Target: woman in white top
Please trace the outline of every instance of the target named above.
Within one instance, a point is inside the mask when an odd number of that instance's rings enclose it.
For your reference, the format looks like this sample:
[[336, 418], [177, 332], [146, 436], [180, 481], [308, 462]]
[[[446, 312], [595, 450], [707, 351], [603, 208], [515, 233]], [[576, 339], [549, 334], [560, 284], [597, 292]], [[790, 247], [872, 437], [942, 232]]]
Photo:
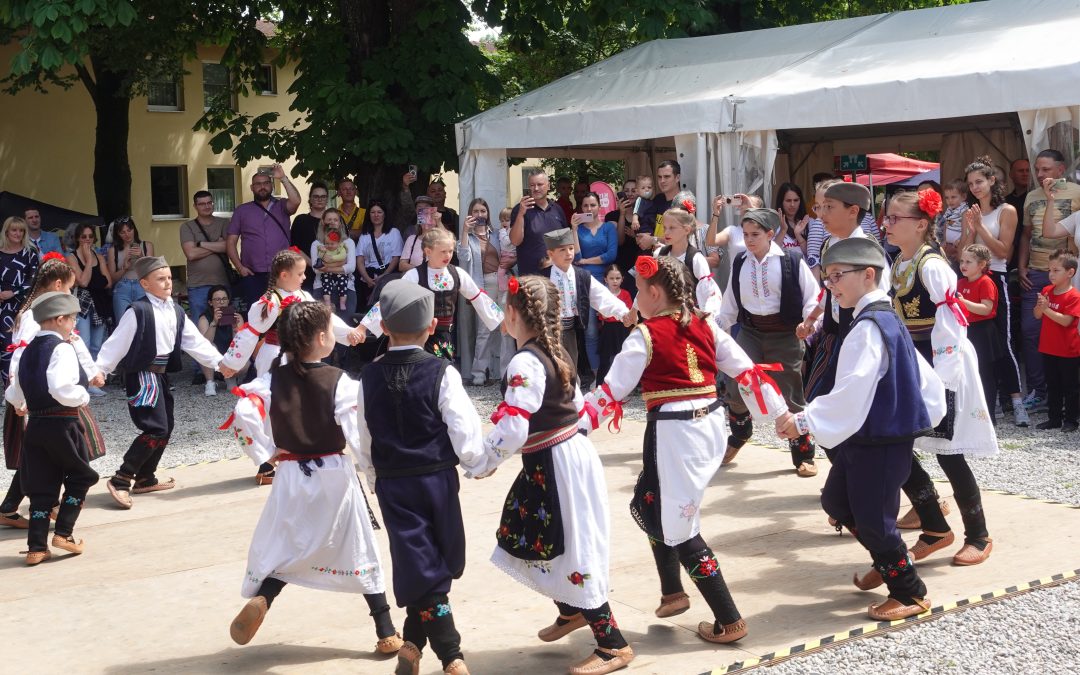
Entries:
[[[994, 322], [1005, 348], [1005, 354], [994, 367], [998, 378], [998, 392], [1009, 392], [1013, 405], [1014, 421], [1017, 426], [1026, 427], [1030, 424], [1029, 416], [1022, 402], [1018, 361], [1015, 356], [1011, 331], [1013, 310], [1008, 289], [1007, 261], [1011, 256], [1018, 219], [1016, 209], [1005, 202], [1005, 188], [995, 175], [990, 157], [978, 158], [966, 167], [965, 172], [969, 192], [968, 201], [970, 208], [964, 213], [962, 234], [957, 248], [960, 252], [973, 243], [985, 245], [991, 252], [989, 274], [998, 290], [998, 305]], [[996, 406], [996, 401], [986, 401], [991, 416]]]
[[403, 242], [399, 231], [387, 224], [385, 206], [381, 200], [370, 200], [365, 219], [357, 245], [356, 258], [356, 269], [365, 287], [356, 289], [361, 297], [360, 307], [368, 308], [368, 295], [382, 276], [397, 272], [399, 259], [402, 253]]
[[[324, 285], [323, 274], [345, 275], [346, 301], [344, 309], [339, 304], [333, 306], [336, 312], [341, 318], [346, 319], [356, 311], [356, 294], [354, 274], [357, 260], [356, 247], [345, 228], [341, 212], [336, 209], [331, 208], [324, 210], [316, 233], [316, 237], [309, 251], [315, 275], [313, 296], [320, 297], [328, 292]], [[329, 235], [334, 232], [338, 233], [339, 245], [345, 248], [345, 261], [325, 263], [319, 266], [321, 259], [320, 248], [326, 246]]]

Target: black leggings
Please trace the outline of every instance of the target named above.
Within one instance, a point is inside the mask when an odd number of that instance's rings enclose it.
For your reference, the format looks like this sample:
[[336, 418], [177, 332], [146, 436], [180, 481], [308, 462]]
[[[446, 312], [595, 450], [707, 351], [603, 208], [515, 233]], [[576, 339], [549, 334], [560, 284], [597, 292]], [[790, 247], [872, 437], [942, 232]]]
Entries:
[[699, 534], [692, 538], [673, 547], [650, 538], [654, 558], [661, 583], [661, 594], [668, 595], [683, 591], [680, 570], [680, 563], [687, 571], [714, 614], [717, 630], [738, 621], [741, 617], [721, 573], [718, 562], [713, 552]]
[[6, 514], [13, 513], [17, 511], [25, 496], [20, 485], [20, 475], [17, 469], [12, 477], [10, 485], [2, 503], [0, 503], [0, 513]]
[[[363, 594], [370, 611], [369, 615], [375, 620], [377, 638], [382, 639], [396, 634], [390, 615], [390, 608], [386, 600], [385, 593], [376, 593], [372, 594]], [[268, 609], [287, 583], [274, 577], [268, 577], [263, 580], [256, 595], [265, 597]]]
[[[963, 454], [947, 455], [937, 454], [937, 461], [948, 479], [965, 527], [965, 543], [974, 543], [989, 537], [978, 484]], [[902, 488], [921, 519], [921, 526], [924, 531], [940, 533], [950, 532], [950, 528], [938, 504], [938, 494], [930, 477], [913, 453], [911, 475]]]
[[561, 615], [568, 617], [580, 613], [590, 626], [599, 647], [609, 649], [620, 649], [629, 645], [621, 633], [615, 620], [608, 601], [598, 608], [592, 609], [577, 608], [567, 604], [556, 601], [555, 603]]
[[407, 616], [403, 626], [402, 635], [404, 640], [413, 644], [421, 651], [430, 640], [432, 649], [440, 660], [444, 668], [457, 659], [463, 658], [460, 646], [460, 635], [456, 628], [447, 594], [434, 594], [421, 599], [416, 605], [410, 605], [406, 607]]

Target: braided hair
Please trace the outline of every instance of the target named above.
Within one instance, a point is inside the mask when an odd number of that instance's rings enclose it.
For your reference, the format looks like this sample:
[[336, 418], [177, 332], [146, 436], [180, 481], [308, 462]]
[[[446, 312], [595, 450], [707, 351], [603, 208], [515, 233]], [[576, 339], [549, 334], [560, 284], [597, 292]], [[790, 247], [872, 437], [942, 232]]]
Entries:
[[694, 297], [694, 289], [689, 284], [683, 263], [670, 256], [661, 256], [655, 259], [658, 266], [657, 272], [648, 278], [641, 277], [644, 283], [650, 286], [660, 286], [664, 292], [670, 304], [677, 309], [679, 323], [684, 327], [690, 324], [693, 315], [703, 320], [708, 316], [697, 308]]
[[45, 292], [58, 281], [65, 282], [75, 279], [75, 272], [63, 257], [56, 253], [57, 257], [51, 257], [52, 254], [48, 254], [38, 268], [31, 291], [18, 313], [19, 315], [28, 310], [35, 299]]
[[327, 305], [314, 301], [301, 301], [287, 306], [283, 312], [278, 324], [278, 335], [281, 349], [271, 365], [271, 370], [280, 367], [283, 359], [287, 354], [289, 362], [298, 374], [303, 375], [305, 371], [301, 365], [301, 357], [311, 350], [316, 336], [321, 331], [330, 331], [331, 311]]
[[297, 264], [304, 261], [304, 257], [299, 253], [290, 249], [283, 249], [276, 254], [272, 260], [268, 276], [268, 286], [263, 296], [265, 302], [262, 309], [262, 318], [265, 320], [268, 316], [270, 303], [271, 299], [277, 288], [277, 280], [281, 273], [291, 269]]
[[508, 295], [507, 303], [518, 312], [526, 326], [537, 334], [536, 342], [541, 349], [553, 362], [563, 389], [568, 392], [573, 391], [573, 381], [576, 375], [573, 365], [561, 341], [561, 300], [557, 289], [548, 278], [534, 275], [517, 277], [518, 291]]

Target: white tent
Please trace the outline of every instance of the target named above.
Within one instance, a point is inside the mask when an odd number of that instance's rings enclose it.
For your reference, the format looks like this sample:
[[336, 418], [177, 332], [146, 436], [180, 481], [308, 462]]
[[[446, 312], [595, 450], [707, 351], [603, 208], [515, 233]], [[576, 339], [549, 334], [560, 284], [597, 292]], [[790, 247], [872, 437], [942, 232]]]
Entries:
[[967, 161], [989, 149], [1000, 162], [1053, 147], [1073, 158], [1080, 119], [1080, 55], [1073, 41], [1080, 37], [1080, 0], [992, 0], [982, 2], [742, 33], [646, 43], [457, 124], [462, 211], [472, 197], [482, 196], [495, 206], [507, 201], [507, 157], [615, 158], [627, 160], [631, 172], [649, 172], [659, 158], [677, 156], [683, 168], [683, 182], [702, 199], [714, 194], [761, 189], [768, 200], [780, 145], [785, 147], [788, 174], [832, 168], [832, 154], [923, 149], [941, 150], [944, 179], [953, 177]]

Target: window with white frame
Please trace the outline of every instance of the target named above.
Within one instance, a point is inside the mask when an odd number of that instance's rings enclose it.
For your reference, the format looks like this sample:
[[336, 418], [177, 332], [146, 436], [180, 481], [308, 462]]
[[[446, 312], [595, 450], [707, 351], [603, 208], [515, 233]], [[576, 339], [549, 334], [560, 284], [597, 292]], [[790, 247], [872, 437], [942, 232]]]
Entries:
[[212, 107], [224, 105], [234, 110], [236, 109], [236, 100], [232, 93], [230, 83], [230, 75], [227, 67], [219, 63], [203, 63], [203, 80], [204, 110], [208, 110]]
[[212, 194], [214, 201], [214, 214], [221, 216], [231, 215], [236, 205], [236, 167], [209, 167], [207, 171], [207, 189]]
[[275, 95], [278, 93], [276, 75], [276, 67], [272, 64], [261, 64], [257, 70], [254, 85], [256, 92], [260, 95]]
[[187, 217], [187, 197], [186, 182], [187, 170], [186, 166], [179, 165], [175, 166], [150, 166], [150, 184], [152, 215], [155, 219], [179, 219]]
[[148, 109], [152, 111], [180, 111], [184, 109], [183, 97], [182, 76], [178, 74], [169, 75], [164, 74], [153, 77], [148, 83], [147, 95], [148, 103]]

